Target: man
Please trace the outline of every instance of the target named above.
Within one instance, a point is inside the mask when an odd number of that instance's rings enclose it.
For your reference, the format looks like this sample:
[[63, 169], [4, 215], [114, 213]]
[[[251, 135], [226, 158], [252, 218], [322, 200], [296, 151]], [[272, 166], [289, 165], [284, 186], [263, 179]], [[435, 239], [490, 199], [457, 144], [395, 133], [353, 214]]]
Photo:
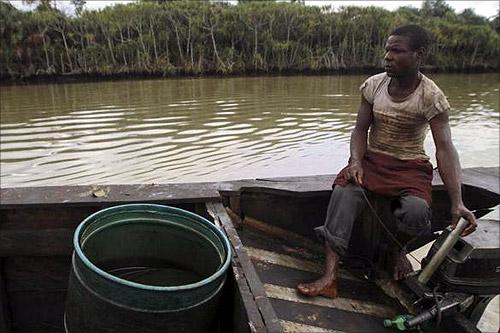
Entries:
[[[318, 237], [324, 241], [326, 256], [324, 276], [313, 282], [300, 284], [296, 287], [300, 293], [310, 296], [320, 295], [333, 298], [337, 296], [336, 273], [339, 256], [343, 256], [346, 252], [354, 221], [367, 204], [364, 191], [368, 191], [388, 198], [398, 221], [396, 236], [403, 245], [429, 231], [432, 177], [432, 166], [423, 148], [423, 144], [429, 124], [436, 148], [436, 156], [439, 172], [448, 192], [451, 202], [452, 228], [456, 225], [461, 216], [470, 222], [461, 236], [474, 232], [476, 225], [474, 215], [464, 206], [461, 195], [461, 169], [457, 153], [453, 145], [448, 120], [449, 105], [443, 93], [434, 82], [419, 72], [429, 41], [427, 30], [415, 25], [407, 25], [394, 30], [387, 40], [384, 60], [386, 72], [368, 78], [360, 87], [361, 101], [356, 124], [351, 136], [349, 164], [337, 176], [324, 225], [315, 229]], [[393, 254], [394, 279], [402, 279], [412, 270], [404, 248]]]

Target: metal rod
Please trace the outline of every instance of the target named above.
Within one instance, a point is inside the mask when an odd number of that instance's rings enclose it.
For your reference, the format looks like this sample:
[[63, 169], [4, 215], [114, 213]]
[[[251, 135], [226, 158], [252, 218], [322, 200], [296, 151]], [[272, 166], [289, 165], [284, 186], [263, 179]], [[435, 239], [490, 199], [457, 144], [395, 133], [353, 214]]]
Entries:
[[452, 230], [436, 253], [422, 271], [419, 276], [418, 281], [423, 284], [426, 284], [430, 278], [440, 265], [453, 247], [458, 240], [460, 235], [468, 224], [468, 221], [462, 218], [461, 218], [457, 224], [454, 230]]

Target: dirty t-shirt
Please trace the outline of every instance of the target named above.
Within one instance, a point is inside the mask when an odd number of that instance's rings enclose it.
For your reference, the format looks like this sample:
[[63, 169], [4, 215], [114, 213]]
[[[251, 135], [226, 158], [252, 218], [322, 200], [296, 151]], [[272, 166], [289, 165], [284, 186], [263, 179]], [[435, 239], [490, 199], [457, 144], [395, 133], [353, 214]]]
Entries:
[[432, 118], [441, 113], [449, 110], [450, 106], [444, 94], [432, 80], [423, 75], [421, 81], [413, 93], [401, 100], [395, 100], [388, 94], [388, 88], [391, 78], [385, 73], [380, 73], [369, 78], [360, 86], [360, 90], [367, 102], [373, 105], [373, 119], [370, 129], [367, 149], [372, 152], [383, 153], [402, 160], [429, 159], [424, 150], [423, 144], [429, 127], [428, 123]]

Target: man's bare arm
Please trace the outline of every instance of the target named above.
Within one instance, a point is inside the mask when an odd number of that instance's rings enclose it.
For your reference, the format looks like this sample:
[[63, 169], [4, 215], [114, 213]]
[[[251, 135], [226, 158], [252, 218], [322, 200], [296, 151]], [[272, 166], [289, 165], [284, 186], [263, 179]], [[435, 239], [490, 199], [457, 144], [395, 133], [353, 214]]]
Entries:
[[358, 111], [356, 124], [351, 135], [350, 146], [350, 150], [349, 177], [354, 180], [358, 184], [362, 184], [363, 180], [363, 176], [362, 161], [367, 148], [367, 141], [368, 131], [373, 119], [373, 106], [361, 95], [361, 103]]
[[448, 119], [448, 115], [446, 112], [438, 115], [431, 119], [430, 124], [431, 129], [436, 148], [436, 156], [439, 173], [444, 183], [451, 201], [451, 213], [452, 217], [451, 224], [454, 228], [461, 216], [470, 222], [462, 234], [463, 237], [473, 232], [477, 226], [474, 215], [465, 207], [462, 199], [461, 186], [461, 169], [458, 154], [452, 142], [450, 128]]

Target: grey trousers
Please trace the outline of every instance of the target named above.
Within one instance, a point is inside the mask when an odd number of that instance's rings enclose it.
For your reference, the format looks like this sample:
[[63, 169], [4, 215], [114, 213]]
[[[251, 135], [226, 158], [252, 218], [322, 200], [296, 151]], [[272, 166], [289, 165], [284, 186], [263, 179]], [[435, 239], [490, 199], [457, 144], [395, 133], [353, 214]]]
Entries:
[[[324, 225], [319, 227], [315, 228], [316, 235], [322, 240], [326, 242], [339, 256], [344, 256], [347, 250], [353, 226], [356, 219], [368, 205], [363, 195], [362, 191], [368, 192], [369, 191], [353, 184], [349, 184], [344, 187], [336, 185], [331, 196]], [[430, 232], [430, 227], [431, 211], [426, 201], [421, 198], [414, 196], [402, 196], [404, 197], [394, 198], [393, 207], [393, 213], [397, 219], [397, 228], [396, 232], [400, 232], [410, 236], [418, 236]]]

